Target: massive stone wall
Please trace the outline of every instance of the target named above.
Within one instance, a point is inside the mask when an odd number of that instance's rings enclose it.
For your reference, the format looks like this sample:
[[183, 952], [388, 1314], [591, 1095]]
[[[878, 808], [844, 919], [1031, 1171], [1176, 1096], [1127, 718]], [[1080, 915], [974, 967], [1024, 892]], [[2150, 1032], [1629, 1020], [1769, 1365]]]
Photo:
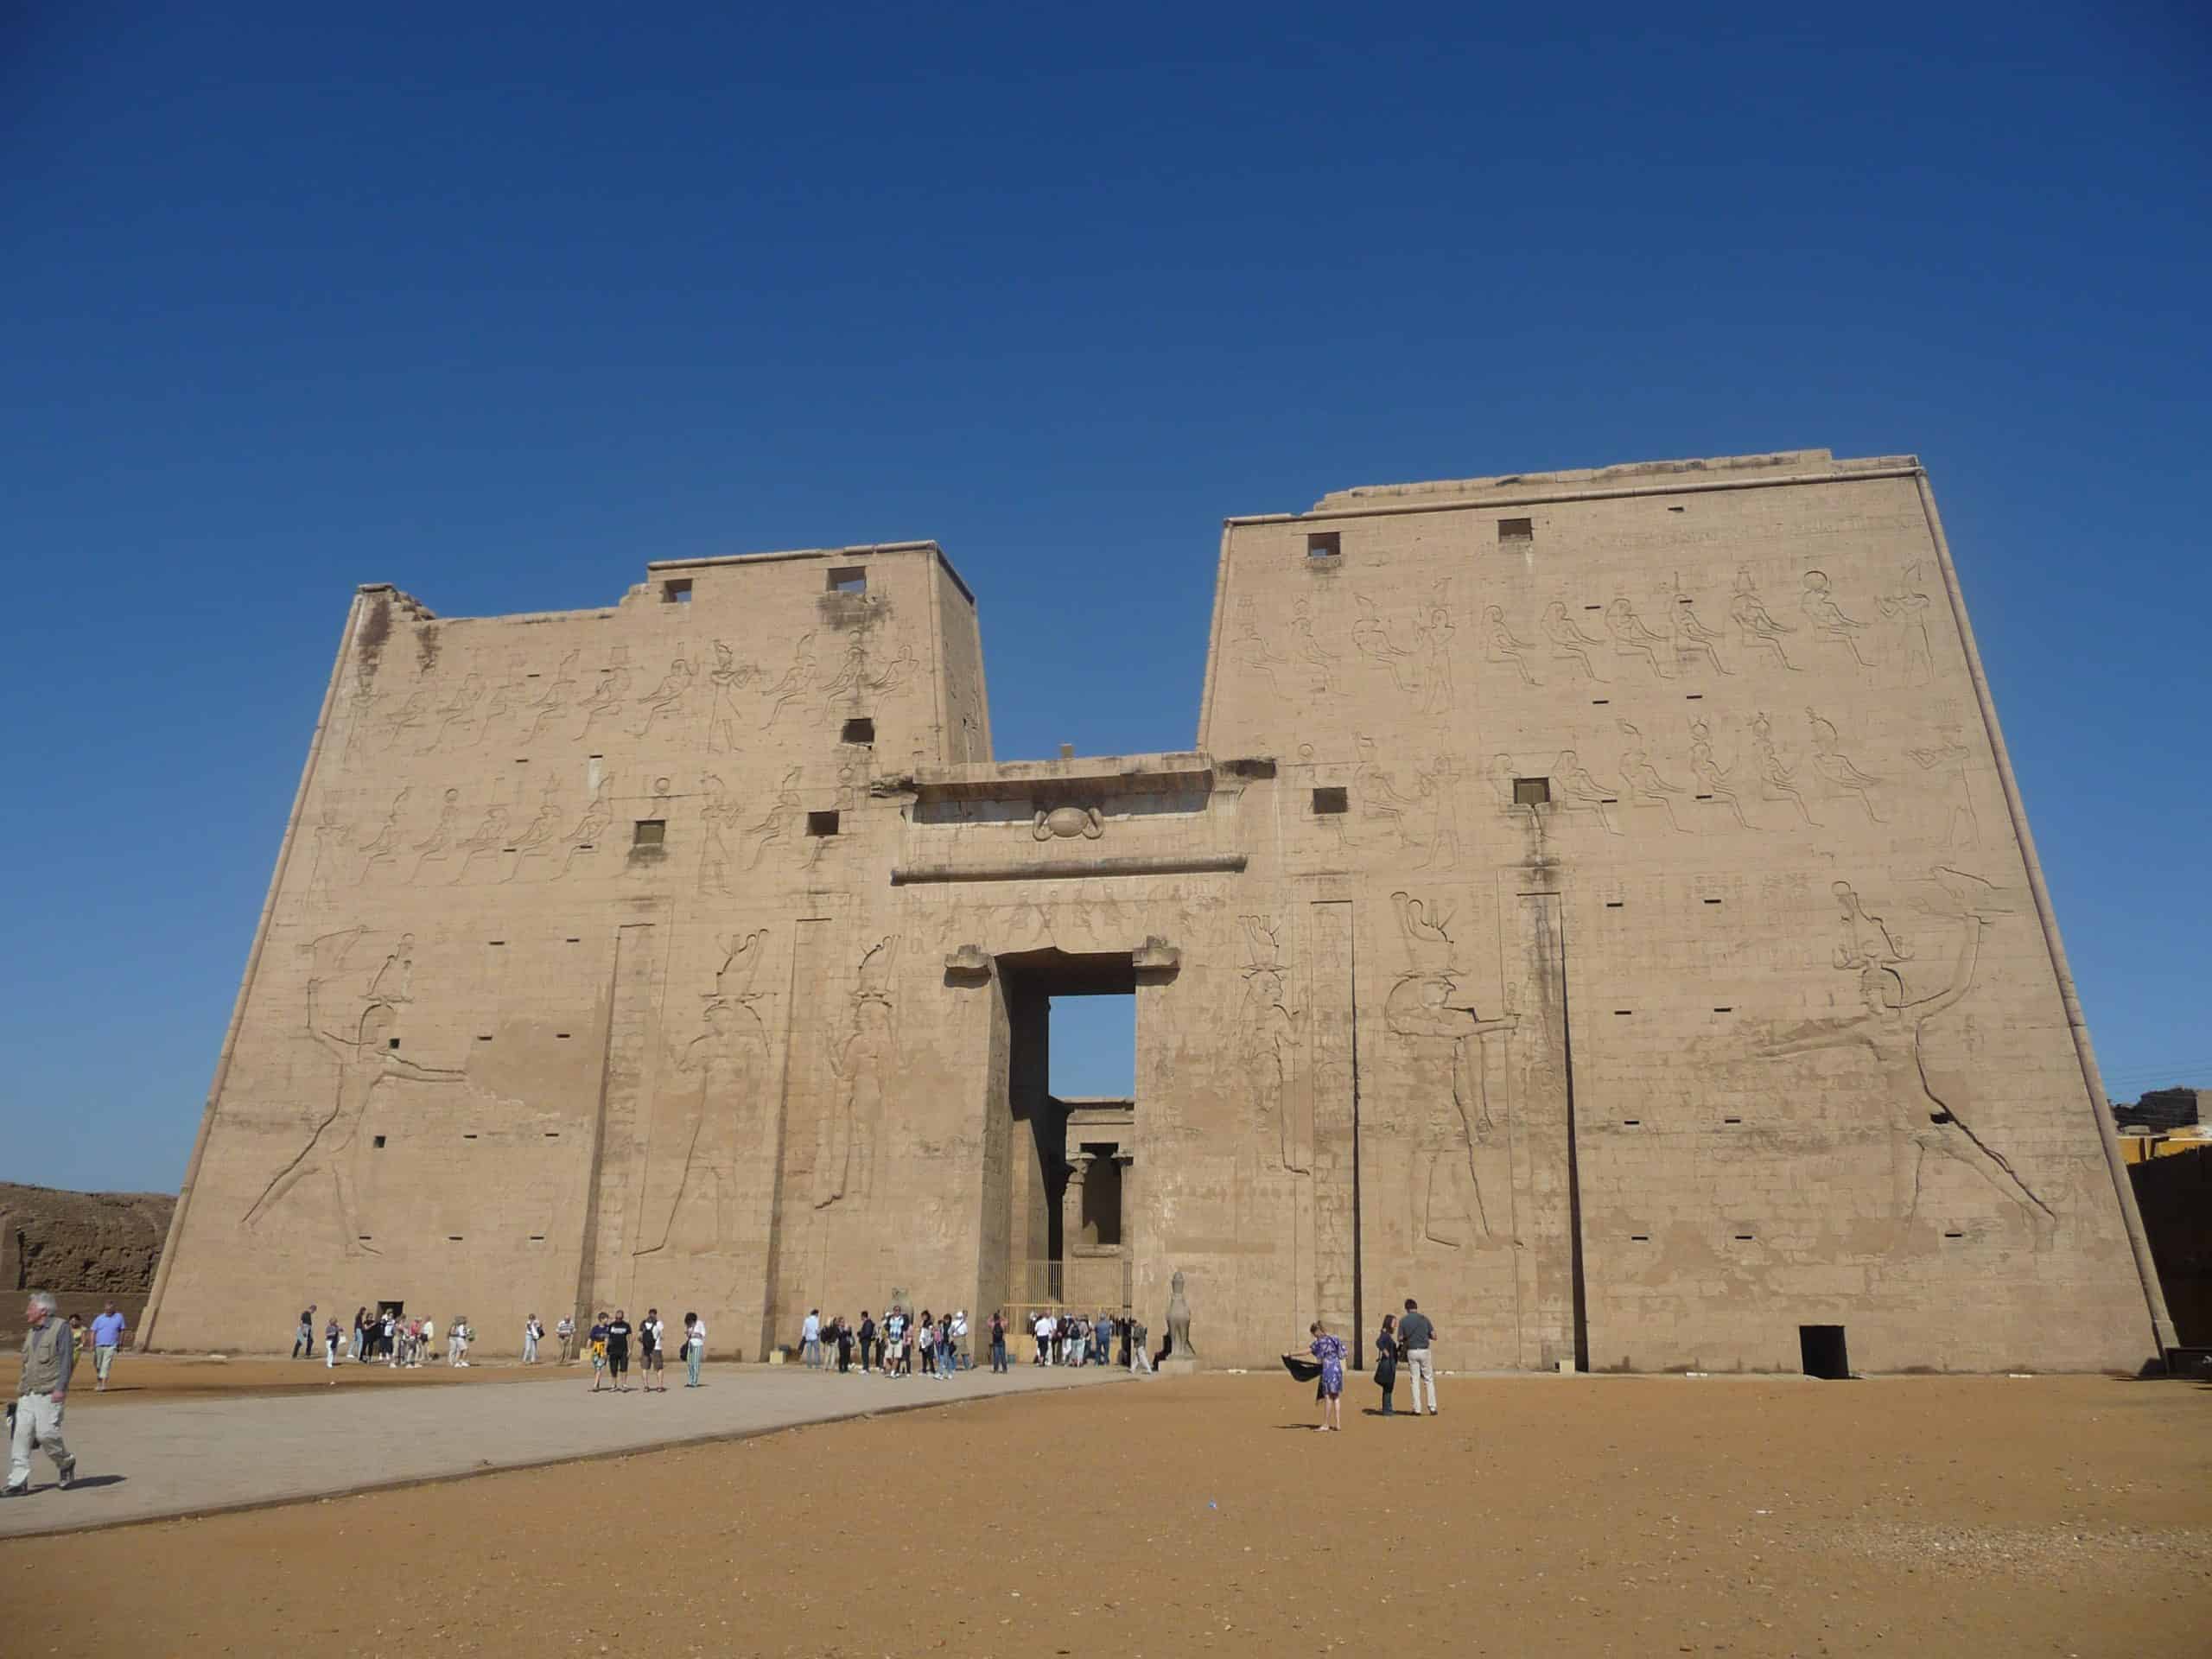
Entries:
[[[1434, 1313], [1458, 1365], [1796, 1368], [1801, 1325], [1843, 1325], [1863, 1368], [2135, 1365], [2158, 1341], [2088, 1058], [1919, 468], [1804, 454], [1345, 493], [1301, 516], [1230, 521], [1195, 752], [995, 764], [974, 601], [934, 546], [915, 543], [664, 566], [607, 612], [442, 621], [388, 588], [357, 598], [157, 1288], [156, 1340], [248, 1342], [308, 1296], [465, 1313], [498, 1344], [525, 1315], [641, 1303], [699, 1310], [738, 1352], [790, 1339], [804, 1309], [1044, 1302], [1121, 1283], [1154, 1325], [1179, 1267], [1207, 1363], [1261, 1363], [1318, 1317], [1363, 1329], [1409, 1294]], [[1137, 999], [1137, 1097], [1113, 1140], [1119, 1246], [1065, 1236], [1096, 1145], [1046, 1085], [1045, 999], [1109, 990]]]

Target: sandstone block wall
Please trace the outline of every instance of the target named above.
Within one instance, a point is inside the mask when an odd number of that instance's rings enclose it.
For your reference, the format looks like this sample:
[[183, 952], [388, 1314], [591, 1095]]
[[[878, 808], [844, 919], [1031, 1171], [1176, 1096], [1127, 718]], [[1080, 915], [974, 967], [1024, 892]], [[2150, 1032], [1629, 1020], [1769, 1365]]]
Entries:
[[[357, 597], [157, 1288], [156, 1340], [274, 1344], [302, 1299], [467, 1314], [498, 1350], [531, 1313], [697, 1309], [726, 1352], [791, 1341], [806, 1308], [1030, 1306], [1125, 1293], [1157, 1332], [1176, 1268], [1185, 1270], [1201, 1360], [1262, 1364], [1319, 1316], [1364, 1332], [1409, 1294], [1435, 1316], [1455, 1366], [1796, 1369], [1801, 1325], [1844, 1325], [1861, 1369], [2138, 1365], [2160, 1339], [2095, 1090], [1917, 466], [1800, 454], [1344, 493], [1311, 512], [1227, 524], [1197, 748], [1178, 754], [994, 762], [974, 600], [928, 543], [665, 565], [606, 612], [448, 620], [384, 587]], [[1116, 1119], [1048, 1093], [1046, 999], [1082, 991], [1136, 998], [1137, 1097]]]

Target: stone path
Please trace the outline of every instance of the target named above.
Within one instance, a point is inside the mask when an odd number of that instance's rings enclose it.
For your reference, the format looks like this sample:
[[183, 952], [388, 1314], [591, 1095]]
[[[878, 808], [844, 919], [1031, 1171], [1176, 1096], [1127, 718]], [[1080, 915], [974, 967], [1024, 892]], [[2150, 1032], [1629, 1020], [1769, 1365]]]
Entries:
[[905, 1382], [779, 1367], [709, 1367], [700, 1390], [686, 1390], [677, 1370], [667, 1395], [590, 1395], [586, 1370], [564, 1381], [181, 1401], [69, 1414], [65, 1427], [79, 1466], [77, 1486], [60, 1491], [44, 1453], [34, 1452], [29, 1496], [0, 1500], [0, 1539], [263, 1505], [703, 1440], [735, 1438], [785, 1427], [1014, 1393], [1127, 1380], [1120, 1370], [1016, 1367], [1005, 1377], [968, 1371], [944, 1383], [920, 1375]]

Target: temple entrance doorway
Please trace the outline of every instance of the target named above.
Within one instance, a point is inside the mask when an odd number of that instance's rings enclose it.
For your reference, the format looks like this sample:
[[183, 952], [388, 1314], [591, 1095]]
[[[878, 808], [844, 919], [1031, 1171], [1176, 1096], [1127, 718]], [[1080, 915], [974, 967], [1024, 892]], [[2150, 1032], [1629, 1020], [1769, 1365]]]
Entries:
[[1039, 1311], [1120, 1313], [1128, 1306], [1133, 1287], [1133, 1219], [1136, 975], [1130, 952], [1074, 954], [1046, 949], [995, 957], [1003, 1012], [1004, 1081], [1001, 1096], [990, 1103], [992, 1156], [986, 1157], [981, 1306], [1003, 1306], [1016, 1336]]

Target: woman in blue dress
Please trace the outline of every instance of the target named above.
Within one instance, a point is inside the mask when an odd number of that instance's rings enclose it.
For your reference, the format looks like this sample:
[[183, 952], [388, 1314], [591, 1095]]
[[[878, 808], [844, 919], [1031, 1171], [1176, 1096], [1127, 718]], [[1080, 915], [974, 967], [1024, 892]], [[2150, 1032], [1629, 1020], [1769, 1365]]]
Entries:
[[1341, 1398], [1346, 1350], [1342, 1339], [1327, 1332], [1324, 1324], [1316, 1320], [1310, 1328], [1312, 1354], [1322, 1365], [1319, 1384], [1323, 1408], [1321, 1423], [1317, 1426], [1321, 1431], [1341, 1430]]

